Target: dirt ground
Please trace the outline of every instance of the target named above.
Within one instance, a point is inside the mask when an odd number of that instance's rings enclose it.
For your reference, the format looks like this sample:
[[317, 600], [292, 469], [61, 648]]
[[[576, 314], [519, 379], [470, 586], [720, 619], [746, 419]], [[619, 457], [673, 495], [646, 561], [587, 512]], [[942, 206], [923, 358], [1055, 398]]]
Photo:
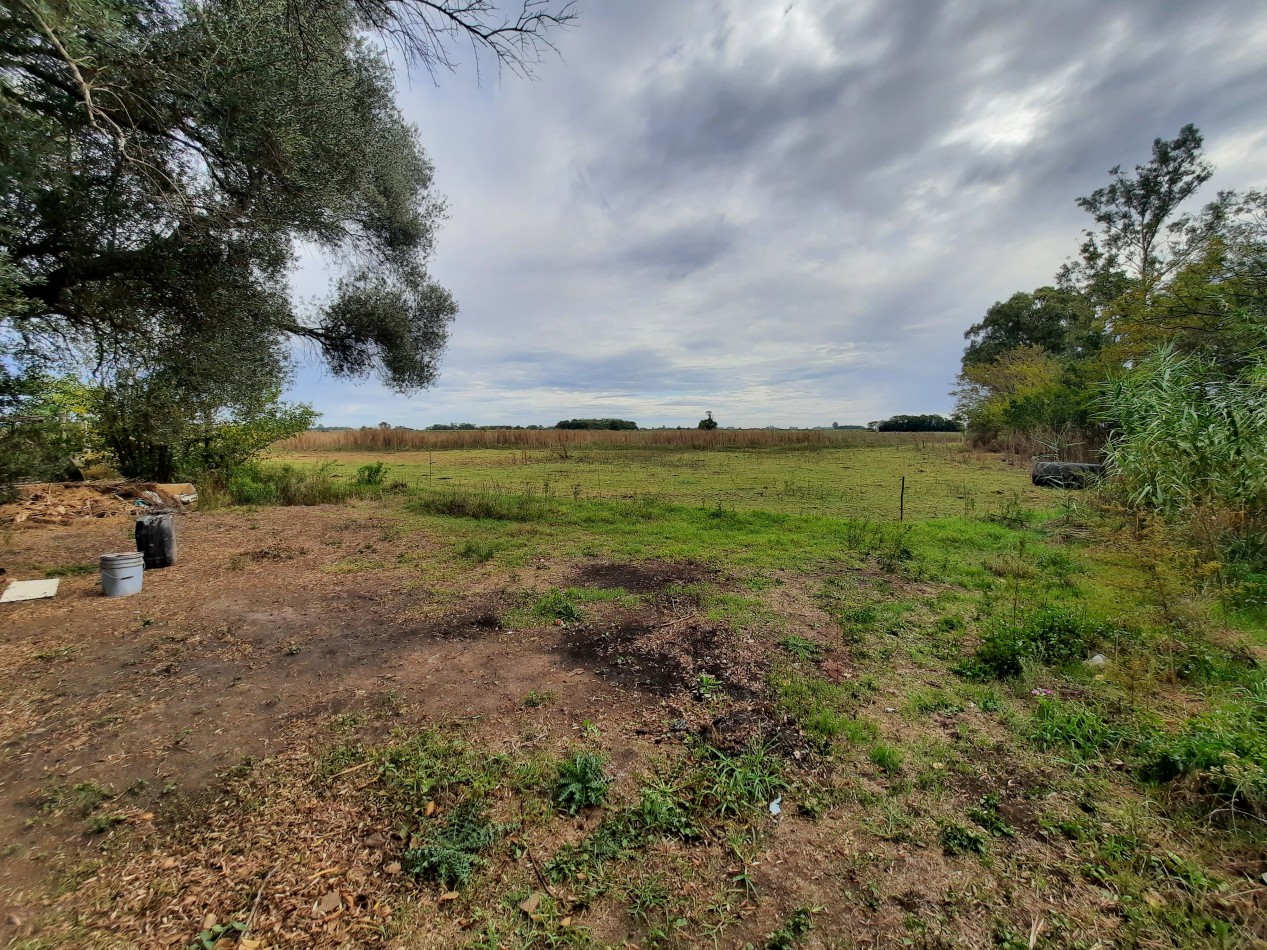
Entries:
[[[602, 730], [618, 776], [652, 753], [671, 723], [686, 716], [684, 685], [694, 680], [697, 664], [674, 644], [702, 642], [698, 665], [738, 688], [755, 684], [761, 672], [728, 653], [705, 623], [670, 600], [586, 632], [561, 626], [507, 631], [498, 617], [521, 589], [567, 584], [652, 593], [670, 584], [694, 581], [705, 572], [692, 565], [549, 564], [543, 561], [496, 584], [465, 591], [456, 610], [408, 570], [347, 571], [346, 564], [370, 552], [379, 563], [426, 555], [427, 537], [393, 532], [390, 511], [332, 506], [237, 513], [177, 514], [178, 564], [146, 574], [139, 596], [103, 599], [95, 572], [63, 578], [56, 598], [4, 605], [0, 626], [0, 838], [9, 843], [0, 862], [0, 936], [21, 936], [49, 905], [48, 881], [97, 852], [103, 842], [62, 806], [68, 790], [88, 784], [113, 796], [110, 804], [134, 823], [173, 821], [190, 802], [217, 792], [226, 772], [249, 760], [303, 758], [324, 725], [354, 718], [400, 728], [457, 721], [484, 724], [473, 731], [500, 747], [515, 747], [528, 737], [566, 742], [587, 720]], [[13, 532], [2, 555], [8, 579], [40, 576], [39, 567], [90, 564], [102, 553], [130, 548], [130, 520], [115, 518]], [[525, 710], [524, 697], [533, 689], [559, 698], [546, 709]], [[663, 629], [662, 648], [630, 649], [633, 640]], [[180, 920], [171, 930], [188, 940], [189, 922]]]
[[[628, 799], [651, 766], [696, 734], [718, 749], [738, 749], [759, 732], [806, 778], [816, 775], [815, 752], [773, 711], [767, 687], [780, 635], [819, 643], [822, 675], [841, 683], [854, 675], [838, 629], [792, 577], [766, 594], [780, 618], [776, 633], [730, 631], [690, 599], [691, 585], [726, 590], [730, 579], [699, 563], [535, 560], [511, 570], [454, 565], [453, 543], [401, 528], [402, 513], [388, 504], [178, 513], [179, 563], [147, 574], [139, 596], [103, 599], [94, 567], [100, 553], [131, 548], [130, 521], [110, 518], [12, 530], [0, 549], [6, 580], [65, 574], [54, 599], [0, 605], [0, 938], [16, 946], [189, 947], [199, 933], [249, 909], [250, 940], [227, 937], [216, 946], [443, 947], [470, 945], [489, 912], [540, 886], [568, 913], [537, 924], [540, 942], [490, 939], [478, 946], [571, 946], [572, 912], [602, 946], [656, 945], [620, 906], [549, 888], [538, 861], [595, 830], [601, 814], [537, 821], [470, 890], [449, 892], [402, 876], [398, 857], [410, 838], [376, 807], [358, 762], [315, 778], [318, 762], [341, 743], [372, 745], [427, 729], [450, 733], [484, 751], [528, 761], [600, 734], [618, 798]], [[913, 666], [861, 700], [858, 712], [880, 723], [880, 738], [925, 752], [934, 781], [905, 813], [884, 793], [888, 778], [869, 762], [833, 779], [838, 796], [818, 809], [828, 817], [773, 819], [750, 854], [743, 843], [666, 841], [629, 873], [634, 884], [678, 880], [673, 906], [715, 901], [718, 946], [758, 945], [797, 908], [813, 908], [816, 928], [801, 946], [889, 946], [921, 933], [920, 946], [989, 946], [1004, 926], [1033, 948], [1050, 920], [1087, 935], [1121, 912], [1115, 899], [1075, 875], [1075, 845], [1038, 828], [1037, 809], [1078, 811], [1058, 772], [1030, 770], [1009, 755], [1003, 726], [971, 705], [912, 721], [899, 715], [901, 688], [946, 684]], [[929, 847], [929, 828], [991, 795], [1014, 835], [989, 863]], [[638, 597], [587, 603], [582, 623], [524, 622], [526, 594], [555, 588], [619, 589]], [[849, 583], [900, 583], [859, 568]], [[702, 677], [717, 682], [724, 704], [699, 694]], [[501, 787], [498, 808], [525, 807]], [[939, 773], [941, 755], [964, 762]], [[723, 881], [723, 893], [705, 894], [707, 881]], [[909, 582], [912, 598], [935, 593]]]

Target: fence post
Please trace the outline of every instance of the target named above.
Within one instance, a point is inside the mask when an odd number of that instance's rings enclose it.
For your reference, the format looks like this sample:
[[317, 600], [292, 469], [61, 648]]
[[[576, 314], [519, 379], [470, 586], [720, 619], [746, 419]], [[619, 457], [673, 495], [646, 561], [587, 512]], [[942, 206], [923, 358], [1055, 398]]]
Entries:
[[901, 476], [899, 512], [899, 522], [904, 521], [904, 506], [905, 484], [905, 476]]

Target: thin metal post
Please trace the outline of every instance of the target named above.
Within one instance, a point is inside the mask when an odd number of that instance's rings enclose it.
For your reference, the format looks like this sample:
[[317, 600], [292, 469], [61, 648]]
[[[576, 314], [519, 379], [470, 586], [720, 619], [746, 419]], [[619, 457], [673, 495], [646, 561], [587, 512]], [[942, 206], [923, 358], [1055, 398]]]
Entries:
[[905, 485], [905, 476], [901, 476], [901, 480], [899, 514], [899, 522], [904, 521], [904, 507]]

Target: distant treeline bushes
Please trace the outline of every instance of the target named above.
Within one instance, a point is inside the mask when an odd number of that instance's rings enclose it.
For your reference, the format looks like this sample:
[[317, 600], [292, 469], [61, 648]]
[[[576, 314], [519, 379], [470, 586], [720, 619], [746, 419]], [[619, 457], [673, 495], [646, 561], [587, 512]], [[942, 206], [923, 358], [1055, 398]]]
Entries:
[[964, 427], [958, 421], [936, 414], [927, 414], [923, 415], [897, 415], [885, 420], [870, 423], [868, 428], [880, 432], [962, 432]]
[[590, 419], [578, 419], [564, 420], [557, 423], [555, 428], [562, 430], [608, 430], [617, 431], [638, 430], [637, 422], [612, 418], [592, 418]]

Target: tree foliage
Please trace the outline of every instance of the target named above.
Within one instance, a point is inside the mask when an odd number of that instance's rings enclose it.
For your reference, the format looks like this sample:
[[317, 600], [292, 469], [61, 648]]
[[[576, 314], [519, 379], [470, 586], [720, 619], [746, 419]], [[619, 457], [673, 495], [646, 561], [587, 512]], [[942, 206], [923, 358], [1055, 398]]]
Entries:
[[1267, 201], [1257, 191], [1241, 195], [1223, 191], [1197, 211], [1187, 207], [1214, 171], [1202, 155], [1202, 135], [1189, 124], [1173, 140], [1155, 139], [1149, 160], [1128, 172], [1119, 166], [1109, 170], [1110, 183], [1077, 201], [1095, 222], [1085, 233], [1078, 259], [1061, 268], [1055, 284], [992, 305], [981, 322], [969, 328], [958, 390], [958, 411], [978, 439], [988, 441], [1002, 436], [1016, 444], [1058, 446], [1075, 441], [1089, 447], [1102, 445], [1108, 431], [1097, 408], [1098, 394], [1108, 382], [1164, 345], [1173, 345], [1179, 353], [1197, 353], [1230, 371], [1240, 364], [1251, 341], [1244, 314], [1253, 313], [1267, 287]]
[[[391, 71], [382, 53], [361, 40], [355, 8], [325, 5], [298, 45], [288, 31], [287, 8], [281, 1], [210, 3], [179, 8], [157, 0], [9, 0], [0, 15], [0, 65], [5, 79], [0, 130], [0, 202], [10, 229], [2, 252], [19, 274], [18, 286], [26, 307], [5, 315], [7, 327], [40, 347], [114, 351], [160, 335], [246, 337], [241, 348], [280, 347], [288, 334], [316, 342], [335, 374], [360, 375], [377, 370], [390, 385], [406, 390], [430, 384], [455, 304], [425, 269], [444, 207], [431, 190], [432, 166], [394, 105]], [[311, 313], [301, 313], [290, 303], [286, 282], [300, 241], [348, 262], [332, 299]]]
[[638, 427], [636, 422], [612, 418], [591, 418], [587, 419], [574, 419], [561, 421], [556, 424], [555, 429], [578, 430], [636, 430]]
[[[553, 46], [551, 31], [574, 18], [569, 4], [526, 0], [518, 17], [503, 18], [491, 0], [209, 0], [181, 5], [167, 0], [0, 0], [0, 342], [12, 367], [34, 367], [54, 360], [105, 385], [97, 406], [102, 424], [129, 414], [150, 419], [149, 446], [174, 446], [211, 419], [259, 417], [286, 375], [286, 356], [296, 340], [315, 346], [336, 377], [377, 376], [398, 392], [432, 384], [457, 303], [427, 270], [446, 208], [433, 189], [433, 166], [396, 106], [387, 43], [430, 70], [455, 67], [458, 41], [523, 75]], [[321, 253], [331, 264], [334, 288], [328, 300], [303, 309], [291, 301], [287, 279], [301, 251]], [[177, 463], [162, 456], [132, 462], [154, 474]], [[119, 458], [130, 458], [133, 433], [113, 440]], [[214, 413], [201, 394], [230, 390]]]
[[883, 432], [961, 432], [963, 428], [958, 421], [936, 414], [926, 414], [924, 415], [897, 415], [885, 420], [872, 422], [867, 427], [873, 430]]

